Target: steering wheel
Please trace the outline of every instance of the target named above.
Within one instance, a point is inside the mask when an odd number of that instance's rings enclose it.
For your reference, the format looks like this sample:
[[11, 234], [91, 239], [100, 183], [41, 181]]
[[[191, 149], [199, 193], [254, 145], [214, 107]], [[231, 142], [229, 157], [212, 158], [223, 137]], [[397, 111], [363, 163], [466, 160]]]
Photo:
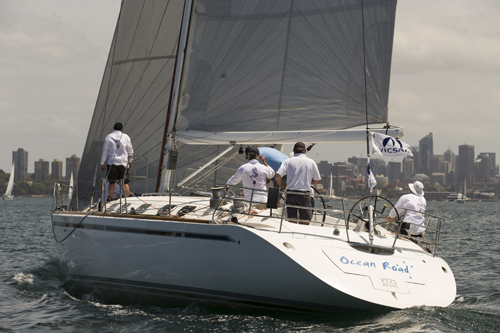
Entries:
[[373, 207], [373, 225], [381, 224], [381, 223], [385, 222], [391, 210], [394, 208], [398, 219], [388, 222], [385, 227], [386, 227], [392, 223], [400, 220], [400, 217], [395, 207], [390, 200], [386, 198], [381, 196], [376, 195], [374, 196], [366, 196], [358, 200], [352, 207], [350, 211], [347, 219], [349, 223], [357, 224], [359, 220], [364, 221], [368, 226], [369, 220], [368, 211], [368, 207], [371, 203]]

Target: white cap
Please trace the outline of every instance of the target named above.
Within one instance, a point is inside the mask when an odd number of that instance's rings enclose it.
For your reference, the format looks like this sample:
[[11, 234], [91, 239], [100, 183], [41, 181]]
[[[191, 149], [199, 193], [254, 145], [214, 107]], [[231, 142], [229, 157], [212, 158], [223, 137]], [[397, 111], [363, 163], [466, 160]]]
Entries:
[[412, 184], [409, 184], [409, 187], [412, 192], [416, 195], [418, 196], [422, 196], [424, 195], [424, 191], [423, 190], [424, 186], [420, 181], [416, 181]]

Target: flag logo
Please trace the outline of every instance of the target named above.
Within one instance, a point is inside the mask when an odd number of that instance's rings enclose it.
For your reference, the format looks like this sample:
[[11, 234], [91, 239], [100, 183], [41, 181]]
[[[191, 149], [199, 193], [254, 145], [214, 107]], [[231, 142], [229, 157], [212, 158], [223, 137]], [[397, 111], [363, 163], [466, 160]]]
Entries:
[[382, 134], [374, 132], [375, 133], [371, 133], [372, 139], [372, 146], [375, 153], [384, 156], [413, 156], [409, 145], [395, 138]]

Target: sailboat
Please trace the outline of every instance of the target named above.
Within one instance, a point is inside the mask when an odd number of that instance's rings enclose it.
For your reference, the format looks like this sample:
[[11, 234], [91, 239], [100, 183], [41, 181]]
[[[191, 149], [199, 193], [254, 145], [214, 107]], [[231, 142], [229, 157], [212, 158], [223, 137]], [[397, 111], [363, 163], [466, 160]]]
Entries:
[[69, 199], [71, 200], [73, 192], [74, 184], [73, 176], [73, 172], [71, 172], [70, 181], [69, 183], [68, 198]]
[[[446, 262], [435, 253], [440, 239], [429, 240], [428, 235], [439, 236], [442, 219], [428, 218], [427, 224], [438, 222], [438, 228], [430, 228], [419, 244], [385, 228], [385, 216], [390, 210], [382, 197], [352, 201], [340, 199], [345, 209], [334, 218], [325, 207], [315, 207], [315, 216], [308, 226], [286, 218], [284, 205], [276, 189], [271, 189], [265, 209], [255, 209], [251, 202], [245, 202], [235, 187], [226, 191], [222, 186], [245, 160], [242, 153], [247, 145], [276, 147], [301, 141], [313, 144], [352, 142], [366, 143], [367, 133], [356, 126], [371, 126], [370, 130], [400, 138], [403, 129], [388, 126], [388, 97], [396, 5], [396, 0], [359, 0], [319, 2], [307, 0], [270, 1], [266, 0], [171, 0], [123, 0], [118, 20], [70, 206], [67, 210], [56, 204], [52, 213], [52, 224], [62, 269], [69, 284], [89, 291], [98, 290], [100, 297], [146, 303], [159, 301], [165, 305], [200, 300], [218, 305], [269, 308], [290, 311], [345, 312], [399, 309], [415, 306], [449, 306], [456, 296], [456, 285], [452, 271]], [[135, 146], [130, 187], [133, 196], [108, 202], [102, 194], [106, 179], [99, 171], [99, 161], [103, 139], [119, 120]]]
[[6, 191], [3, 197], [5, 201], [6, 200], [13, 200], [14, 196], [12, 193], [14, 183], [14, 179], [15, 163], [13, 163], [11, 169], [9, 180]]
[[327, 196], [333, 196], [333, 178], [331, 173], [330, 172], [329, 183], [329, 184], [327, 192]]
[[464, 186], [463, 193], [462, 197], [457, 199], [456, 201], [459, 203], [465, 203], [465, 202], [470, 199], [467, 196], [467, 192], [466, 183], [467, 185], [466, 177], [464, 177]]

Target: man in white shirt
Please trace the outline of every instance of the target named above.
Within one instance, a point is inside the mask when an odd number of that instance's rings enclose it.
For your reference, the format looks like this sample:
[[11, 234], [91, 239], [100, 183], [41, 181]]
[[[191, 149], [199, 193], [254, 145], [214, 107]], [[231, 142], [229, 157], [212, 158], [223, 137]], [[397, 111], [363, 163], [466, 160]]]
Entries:
[[[105, 137], [101, 155], [100, 168], [104, 173], [106, 160], [107, 162], [107, 176], [109, 183], [109, 193], [108, 197], [114, 198], [115, 184], [117, 180], [125, 179], [126, 171], [132, 167], [131, 159], [133, 155], [133, 150], [130, 137], [122, 132], [123, 126], [120, 122], [115, 123], [113, 132], [109, 134]], [[128, 185], [125, 186], [125, 195], [129, 196]]]
[[[294, 157], [286, 160], [282, 163], [276, 174], [275, 178], [277, 183], [282, 190], [286, 188], [289, 191], [300, 192], [304, 194], [297, 194], [287, 193], [287, 204], [295, 206], [309, 207], [314, 208], [314, 201], [312, 196], [307, 194], [313, 194], [312, 184], [317, 184], [321, 183], [321, 178], [318, 167], [315, 161], [309, 158], [305, 155], [306, 149], [305, 144], [301, 142], [297, 142], [293, 147]], [[287, 208], [287, 217], [290, 219], [311, 220], [313, 216], [312, 209]], [[287, 175], [287, 182], [285, 185], [282, 178]], [[307, 224], [309, 223], [301, 220], [300, 224]]]
[[[251, 146], [253, 147], [247, 147], [246, 151], [248, 162], [245, 164], [239, 167], [235, 174], [227, 181], [226, 185], [230, 186], [238, 184], [241, 181], [244, 188], [244, 199], [248, 202], [252, 201], [252, 205], [262, 209], [264, 209], [267, 202], [268, 195], [267, 193], [266, 180], [275, 177], [275, 172], [266, 162], [264, 156], [261, 156], [258, 148]], [[260, 158], [262, 164], [258, 162]]]
[[404, 222], [410, 223], [410, 227], [407, 233], [406, 229], [402, 229], [401, 234], [404, 234], [420, 238], [425, 229], [420, 226], [424, 226], [425, 218], [423, 214], [426, 209], [426, 201], [423, 190], [424, 186], [420, 181], [416, 181], [412, 184], [408, 184], [412, 193], [406, 194], [400, 197], [396, 204], [394, 209], [392, 209], [387, 218], [387, 221], [395, 220], [397, 216], [395, 209], [400, 216], [404, 215]]

